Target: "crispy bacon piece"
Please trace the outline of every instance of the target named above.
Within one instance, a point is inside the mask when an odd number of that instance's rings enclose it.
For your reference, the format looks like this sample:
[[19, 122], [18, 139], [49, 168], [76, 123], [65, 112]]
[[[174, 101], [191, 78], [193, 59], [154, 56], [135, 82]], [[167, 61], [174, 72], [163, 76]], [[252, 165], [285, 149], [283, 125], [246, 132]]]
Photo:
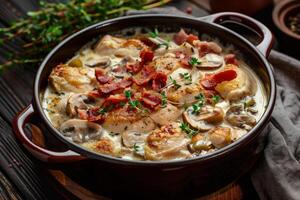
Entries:
[[202, 57], [209, 53], [213, 53], [213, 52], [209, 47], [208, 43], [201, 43], [198, 45], [199, 51], [199, 56]]
[[112, 105], [114, 105], [114, 108], [116, 108], [120, 107], [120, 103], [126, 103], [128, 99], [123, 95], [125, 94], [114, 94], [116, 95], [111, 95], [107, 98], [105, 100], [102, 106], [105, 107]]
[[104, 119], [104, 118], [99, 112], [99, 108], [90, 108], [92, 109], [84, 110], [78, 110], [79, 117], [82, 119], [87, 120], [93, 122], [99, 123], [103, 123]]
[[186, 40], [187, 42], [193, 45], [193, 41], [195, 40], [199, 40], [198, 36], [191, 34], [189, 34]]
[[191, 57], [186, 55], [185, 56], [184, 58], [180, 60], [180, 63], [185, 67], [190, 67], [191, 66], [189, 62], [191, 59]]
[[126, 79], [124, 79], [119, 82], [114, 82], [105, 84], [100, 86], [99, 89], [102, 92], [100, 93], [108, 94], [114, 91], [121, 89], [125, 89], [125, 88], [130, 86], [132, 84], [132, 80], [128, 78]]
[[127, 71], [131, 73], [135, 73], [139, 72], [142, 68], [142, 65], [141, 64], [137, 62], [138, 63], [126, 63], [126, 67]]
[[154, 77], [153, 79], [152, 86], [153, 90], [159, 91], [162, 88], [166, 85], [167, 79], [167, 75], [165, 75], [165, 74], [161, 72], [157, 72]]
[[224, 56], [224, 60], [226, 64], [233, 64], [237, 66], [238, 66], [238, 62], [236, 58], [235, 54], [228, 54]]
[[147, 83], [154, 77], [156, 73], [155, 72], [155, 68], [151, 65], [144, 65], [144, 66], [140, 72], [133, 77], [133, 81], [138, 85], [142, 85]]
[[105, 74], [104, 70], [100, 69], [96, 69], [95, 72], [95, 76], [97, 80], [100, 84], [103, 84], [111, 82], [113, 79], [113, 78]]
[[186, 32], [182, 29], [176, 34], [175, 34], [173, 39], [174, 41], [177, 45], [181, 45], [183, 43], [187, 40], [188, 34], [186, 34]]
[[141, 37], [140, 39], [139, 37], [140, 41], [141, 41], [146, 45], [153, 49], [155, 49], [159, 46], [157, 44], [152, 41], [147, 37]]
[[102, 97], [101, 92], [98, 90], [92, 90], [94, 91], [90, 91], [88, 94], [88, 96], [92, 97], [93, 98], [98, 98]]
[[154, 91], [150, 92], [151, 91], [145, 91], [147, 92], [143, 92], [141, 100], [144, 106], [149, 108], [152, 109], [153, 109], [157, 106], [161, 104], [161, 96], [160, 98], [159, 94], [155, 93]]
[[237, 77], [237, 74], [235, 70], [224, 70], [226, 71], [222, 71], [215, 74], [211, 74], [207, 75], [206, 73], [205, 77], [201, 80], [201, 85], [206, 89], [210, 90], [214, 90], [214, 89], [218, 83], [220, 83], [224, 81], [228, 81], [232, 80]]
[[140, 64], [144, 65], [145, 64], [152, 61], [154, 57], [154, 54], [151, 50], [147, 49], [143, 49], [140, 54], [141, 62]]
[[192, 34], [188, 34], [182, 29], [176, 34], [175, 34], [173, 39], [176, 44], [180, 45], [185, 42], [187, 42], [191, 44], [193, 44], [194, 39], [195, 40], [199, 40], [198, 36]]

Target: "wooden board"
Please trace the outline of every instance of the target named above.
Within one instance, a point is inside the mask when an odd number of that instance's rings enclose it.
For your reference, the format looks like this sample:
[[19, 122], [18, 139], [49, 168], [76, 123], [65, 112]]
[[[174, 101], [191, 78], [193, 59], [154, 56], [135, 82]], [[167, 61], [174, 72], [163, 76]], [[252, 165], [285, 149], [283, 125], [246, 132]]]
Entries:
[[[28, 66], [26, 67], [18, 66], [18, 68], [10, 70], [0, 77], [0, 146], [0, 199], [41, 199], [45, 200], [50, 199], [71, 199], [75, 198], [82, 199], [106, 199], [99, 194], [95, 194], [79, 182], [74, 181], [69, 177], [61, 169], [53, 170], [49, 170], [42, 165], [21, 147], [16, 141], [13, 135], [11, 127], [11, 121], [18, 111], [30, 103], [32, 96], [32, 87], [37, 66]], [[249, 176], [247, 175], [238, 181], [226, 187], [221, 190], [207, 196], [198, 199], [228, 200], [239, 199], [258, 199], [251, 184]], [[24, 15], [24, 12], [29, 9], [36, 9], [36, 1], [26, 0], [26, 3], [18, 4], [16, 0], [6, 1], [8, 0], [0, 0], [1, 7], [0, 10], [0, 26], [5, 26], [10, 21]], [[176, 1], [171, 4], [183, 10], [188, 7], [192, 7], [193, 13], [199, 16], [203, 11], [197, 5], [187, 1]], [[0, 56], [5, 50], [5, 48], [18, 48], [14, 45], [0, 48]], [[35, 137], [40, 137], [40, 134], [34, 133]], [[34, 139], [40, 142], [39, 138]], [[0, 57], [0, 62], [4, 59]], [[38, 131], [36, 128], [34, 131]]]

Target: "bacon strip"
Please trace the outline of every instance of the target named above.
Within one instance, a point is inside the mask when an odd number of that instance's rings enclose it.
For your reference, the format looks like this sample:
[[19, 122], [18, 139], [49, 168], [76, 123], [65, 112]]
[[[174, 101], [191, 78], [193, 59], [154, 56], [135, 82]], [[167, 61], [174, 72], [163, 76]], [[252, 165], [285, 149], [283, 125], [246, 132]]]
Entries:
[[125, 89], [125, 88], [130, 86], [132, 84], [132, 80], [130, 79], [124, 79], [119, 82], [114, 82], [105, 84], [100, 86], [99, 89], [102, 92], [100, 93], [108, 94], [114, 91], [121, 89]]
[[201, 81], [201, 85], [206, 89], [210, 90], [214, 90], [218, 83], [220, 83], [224, 81], [230, 81], [236, 78], [237, 76], [237, 74], [235, 70], [227, 70], [214, 74], [206, 75]]
[[151, 92], [147, 92], [149, 91], [145, 92], [144, 92], [142, 96], [141, 100], [144, 106], [149, 108], [152, 109], [161, 104], [161, 100], [160, 96], [156, 95], [153, 91]]

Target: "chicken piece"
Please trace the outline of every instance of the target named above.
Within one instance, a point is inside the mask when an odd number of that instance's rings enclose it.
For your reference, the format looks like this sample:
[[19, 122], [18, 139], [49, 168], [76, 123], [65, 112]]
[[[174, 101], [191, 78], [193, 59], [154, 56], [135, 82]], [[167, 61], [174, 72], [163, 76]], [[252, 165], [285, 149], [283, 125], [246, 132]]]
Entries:
[[108, 155], [117, 156], [120, 154], [121, 150], [120, 145], [116, 144], [117, 143], [112, 140], [108, 138], [105, 137], [101, 138], [97, 141], [89, 142], [82, 144], [82, 146], [92, 150], [98, 153], [106, 154]]
[[143, 132], [147, 132], [153, 130], [156, 126], [154, 122], [150, 118], [146, 117], [143, 118], [138, 112], [132, 111], [128, 111], [126, 107], [121, 108], [108, 113], [106, 117], [104, 124], [103, 122], [103, 127], [107, 129], [108, 131], [116, 133], [121, 133], [125, 131], [135, 130], [136, 131]]
[[112, 35], [105, 35], [94, 47], [94, 49], [95, 53], [99, 54], [103, 56], [110, 56], [114, 54], [126, 41], [126, 40], [121, 38], [110, 36]]
[[49, 77], [50, 84], [52, 84], [52, 85], [57, 92], [75, 92], [77, 93], [90, 91], [94, 89], [95, 87], [95, 79], [94, 70], [86, 67], [71, 67], [67, 65], [59, 65], [53, 69]]
[[160, 128], [153, 131], [148, 135], [144, 149], [145, 155], [145, 160], [161, 160], [182, 159], [191, 157], [191, 155], [187, 148], [187, 144], [191, 141], [187, 136], [187, 134], [183, 132], [180, 128], [180, 123], [170, 123], [170, 124], [163, 126]]
[[160, 126], [165, 125], [166, 125], [172, 121], [174, 121], [179, 118], [182, 112], [181, 110], [174, 106], [170, 104], [167, 104], [166, 107], [163, 108], [152, 114], [151, 115], [151, 119], [153, 119], [155, 123], [159, 124]]
[[155, 67], [157, 71], [161, 71], [163, 73], [167, 75], [171, 73], [175, 70], [181, 66], [178, 58], [175, 57], [175, 54], [170, 53], [168, 54], [167, 54], [154, 60], [152, 63], [154, 67]]
[[225, 81], [221, 83], [218, 84], [215, 88], [216, 91], [220, 93], [220, 94], [224, 99], [237, 101], [235, 100], [240, 100], [247, 96], [254, 96], [257, 90], [257, 84], [253, 76], [250, 71], [245, 71], [245, 69], [237, 67], [234, 65], [230, 64], [225, 66], [225, 69], [234, 69], [237, 73], [237, 77], [234, 79], [230, 81]]

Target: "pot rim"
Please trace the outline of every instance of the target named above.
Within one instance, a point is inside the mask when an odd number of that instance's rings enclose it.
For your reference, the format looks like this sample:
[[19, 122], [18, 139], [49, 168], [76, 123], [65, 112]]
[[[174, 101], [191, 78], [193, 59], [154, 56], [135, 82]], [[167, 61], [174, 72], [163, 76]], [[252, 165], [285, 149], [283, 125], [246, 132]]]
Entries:
[[[34, 93], [33, 102], [34, 106], [42, 120], [50, 130], [52, 134], [66, 145], [70, 149], [90, 159], [94, 159], [101, 160], [113, 163], [128, 165], [151, 166], [174, 166], [191, 164], [196, 162], [205, 161], [218, 157], [226, 155], [246, 143], [259, 134], [262, 129], [266, 126], [270, 118], [275, 102], [276, 89], [274, 75], [271, 67], [267, 60], [257, 48], [247, 40], [240, 35], [229, 29], [217, 24], [208, 22], [203, 19], [199, 18], [183, 16], [178, 16], [167, 14], [141, 14], [143, 15], [124, 16], [98, 23], [85, 28], [71, 35], [58, 44], [45, 58], [39, 68], [35, 77], [34, 84]], [[159, 18], [182, 19], [196, 22], [200, 21], [209, 25], [219, 28], [223, 31], [227, 32], [248, 45], [248, 47], [255, 51], [263, 63], [270, 81], [270, 97], [265, 111], [258, 123], [246, 134], [234, 142], [222, 148], [210, 153], [203, 155], [186, 159], [180, 160], [145, 161], [130, 160], [97, 153], [89, 150], [65, 138], [57, 129], [53, 127], [50, 121], [45, 114], [40, 101], [39, 86], [40, 78], [44, 68], [49, 60], [57, 50], [61, 48], [66, 43], [73, 39], [73, 38], [82, 34], [92, 29], [98, 29], [105, 26], [110, 26], [118, 22], [138, 18], [154, 18], [152, 17]]]

